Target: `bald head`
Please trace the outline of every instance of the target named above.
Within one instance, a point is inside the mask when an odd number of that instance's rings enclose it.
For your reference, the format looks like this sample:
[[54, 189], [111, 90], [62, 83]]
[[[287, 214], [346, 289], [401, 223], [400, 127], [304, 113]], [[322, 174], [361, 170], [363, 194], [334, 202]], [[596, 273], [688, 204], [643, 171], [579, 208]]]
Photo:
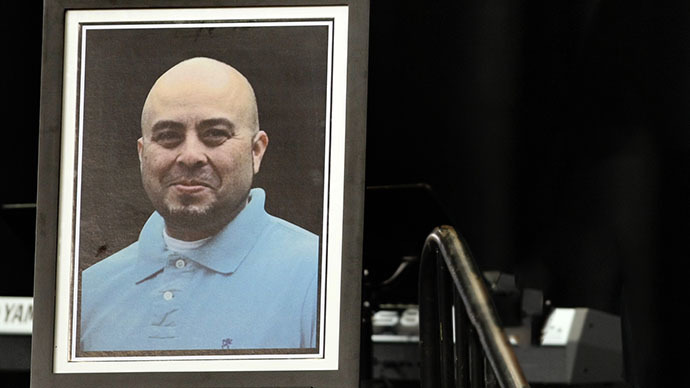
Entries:
[[209, 109], [215, 108], [220, 109], [225, 108], [232, 113], [236, 120], [233, 124], [243, 126], [254, 134], [259, 131], [259, 124], [256, 100], [253, 89], [249, 82], [241, 73], [231, 66], [213, 59], [201, 57], [196, 57], [179, 63], [171, 68], [158, 78], [147, 96], [142, 112], [141, 121], [142, 135], [146, 136], [147, 132], [154, 124], [151, 119], [163, 107], [186, 107], [195, 106], [202, 107], [205, 103]]

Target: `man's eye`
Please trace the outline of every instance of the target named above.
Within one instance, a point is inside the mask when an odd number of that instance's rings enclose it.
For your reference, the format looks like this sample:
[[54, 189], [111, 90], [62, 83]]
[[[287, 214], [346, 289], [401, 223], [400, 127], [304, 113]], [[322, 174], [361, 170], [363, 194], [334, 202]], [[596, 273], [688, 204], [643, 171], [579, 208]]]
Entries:
[[221, 129], [209, 129], [204, 131], [202, 137], [204, 142], [209, 145], [219, 145], [226, 141], [231, 135], [227, 130]]
[[165, 147], [171, 147], [175, 146], [183, 141], [183, 137], [181, 133], [174, 131], [161, 131], [154, 134], [152, 140], [157, 143]]

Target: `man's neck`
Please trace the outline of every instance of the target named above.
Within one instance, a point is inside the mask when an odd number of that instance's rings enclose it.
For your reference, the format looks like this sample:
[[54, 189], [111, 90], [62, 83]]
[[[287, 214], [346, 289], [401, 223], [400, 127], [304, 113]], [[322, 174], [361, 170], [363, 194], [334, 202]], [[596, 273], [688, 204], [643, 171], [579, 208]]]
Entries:
[[165, 231], [167, 235], [175, 239], [185, 241], [195, 241], [202, 240], [209, 237], [213, 236], [219, 232], [221, 228], [210, 230], [203, 229], [191, 230], [188, 228], [178, 228], [173, 225], [166, 224], [166, 228]]
[[186, 241], [177, 239], [172, 237], [165, 231], [164, 231], [163, 235], [165, 243], [169, 250], [180, 252], [188, 251], [196, 249], [200, 247], [206, 243], [211, 237], [193, 241]]

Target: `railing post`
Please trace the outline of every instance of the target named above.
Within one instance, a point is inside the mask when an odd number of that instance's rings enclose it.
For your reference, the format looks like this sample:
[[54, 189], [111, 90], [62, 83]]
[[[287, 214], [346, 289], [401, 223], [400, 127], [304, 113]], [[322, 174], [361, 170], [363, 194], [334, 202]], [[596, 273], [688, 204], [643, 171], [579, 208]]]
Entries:
[[440, 347], [439, 346], [441, 388], [453, 388], [455, 384], [454, 352], [452, 316], [453, 290], [453, 284], [443, 258], [438, 254], [436, 261], [437, 265], [436, 269], [438, 306], [439, 337]]
[[[420, 381], [422, 387], [441, 387], [439, 372], [441, 370], [439, 353], [440, 349], [438, 315], [438, 301], [436, 297], [436, 258], [439, 253], [438, 247], [427, 244], [424, 248], [419, 270], [419, 300], [420, 322]], [[433, 257], [433, 259], [423, 259], [426, 257]]]
[[468, 353], [470, 365], [470, 388], [485, 388], [485, 382], [484, 377], [485, 369], [484, 371], [485, 364], [484, 355], [476, 330], [471, 327], [469, 337], [469, 349]]
[[455, 348], [456, 368], [455, 373], [456, 383], [461, 387], [470, 387], [470, 356], [469, 354], [471, 323], [468, 317], [461, 298], [458, 292], [454, 291], [453, 295], [454, 301], [455, 331]]

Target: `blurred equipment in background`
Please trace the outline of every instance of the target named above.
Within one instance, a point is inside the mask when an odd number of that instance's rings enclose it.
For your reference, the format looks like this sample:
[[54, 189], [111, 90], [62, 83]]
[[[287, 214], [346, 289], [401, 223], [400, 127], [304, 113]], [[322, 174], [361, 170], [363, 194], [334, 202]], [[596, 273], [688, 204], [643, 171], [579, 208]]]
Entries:
[[[368, 188], [366, 195], [364, 255], [361, 372], [363, 387], [406, 387], [419, 386], [420, 374], [418, 285], [419, 257], [425, 238], [435, 226], [452, 223], [428, 184]], [[623, 380], [623, 359], [620, 317], [608, 313], [588, 308], [569, 308], [555, 307], [542, 290], [531, 288], [520, 288], [515, 276], [501, 271], [484, 271], [483, 276], [504, 329], [527, 379], [533, 387], [565, 386], [610, 387], [627, 387]]]
[[550, 300], [544, 300], [542, 291], [528, 288], [519, 289], [513, 275], [492, 271], [484, 274], [505, 331], [529, 383], [572, 384], [604, 384], [623, 383], [623, 355], [620, 317], [597, 310], [586, 308], [560, 308], [552, 306]]

